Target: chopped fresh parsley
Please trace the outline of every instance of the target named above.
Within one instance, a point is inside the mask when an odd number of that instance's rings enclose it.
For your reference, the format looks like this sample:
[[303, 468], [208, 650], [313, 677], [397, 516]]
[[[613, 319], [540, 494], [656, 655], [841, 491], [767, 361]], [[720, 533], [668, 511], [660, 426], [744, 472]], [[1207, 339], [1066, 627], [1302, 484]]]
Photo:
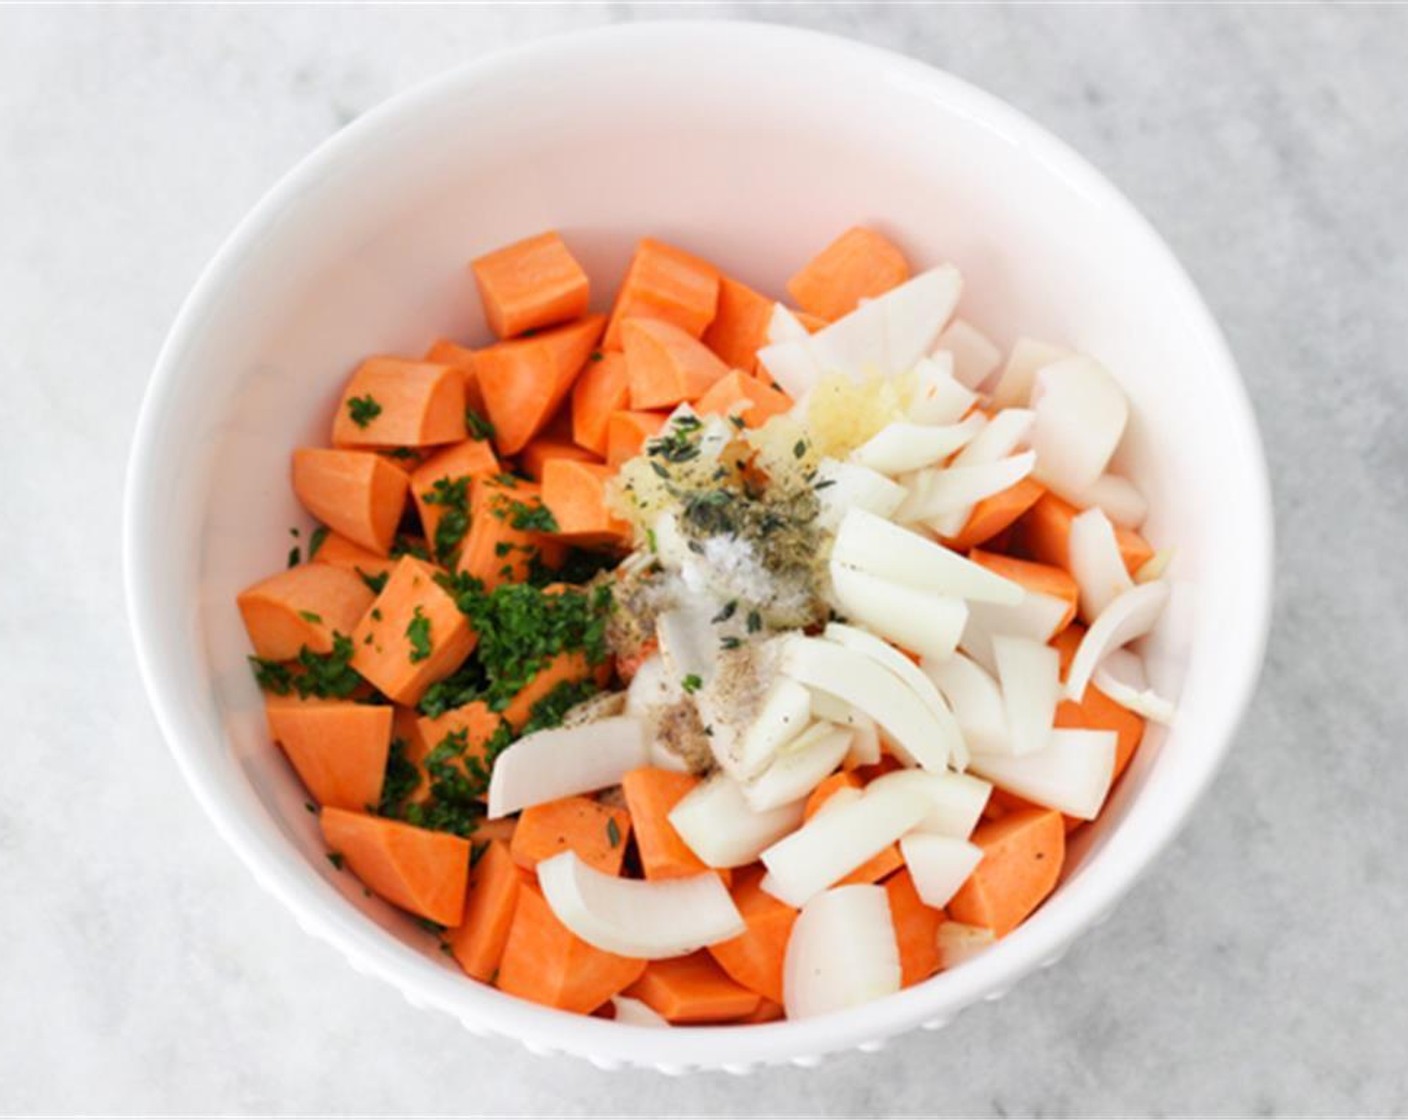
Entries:
[[519, 500], [512, 500], [509, 505], [509, 524], [515, 530], [548, 533], [558, 532], [559, 527], [551, 511], [541, 503], [532, 505]]
[[423, 560], [431, 560], [430, 555], [423, 543], [398, 533], [394, 538], [390, 553], [390, 558], [398, 558], [405, 555], [410, 555]]
[[389, 458], [405, 461], [412, 460], [418, 460], [420, 453], [415, 449], [408, 447], [395, 447], [381, 450], [381, 454]]
[[350, 397], [347, 402], [347, 407], [350, 418], [359, 428], [364, 429], [383, 411], [382, 405], [369, 393], [361, 397]]
[[605, 830], [609, 845], [612, 848], [620, 847], [621, 842], [621, 835], [619, 827], [614, 817], [610, 817], [607, 821]]
[[454, 479], [444, 477], [434, 482], [431, 489], [422, 494], [422, 500], [428, 505], [441, 507], [442, 511], [434, 532], [433, 549], [437, 562], [450, 567], [454, 563], [458, 549], [468, 530], [470, 522], [468, 490], [469, 480], [467, 476]]
[[472, 702], [483, 695], [488, 685], [488, 679], [482, 662], [476, 657], [470, 657], [454, 674], [428, 687], [420, 702], [419, 709], [424, 716], [435, 718], [450, 710]]
[[299, 610], [298, 613], [303, 620], [313, 624], [322, 624], [323, 620], [321, 616], [314, 612], [306, 610]]
[[369, 574], [361, 569], [355, 568], [357, 573], [368, 588], [375, 594], [379, 595], [384, 589], [390, 573], [384, 572], [373, 574]]
[[409, 660], [413, 665], [429, 658], [432, 651], [430, 619], [424, 614], [422, 607], [418, 604], [415, 608], [413, 616], [406, 626], [405, 634], [411, 646]]
[[407, 757], [408, 743], [404, 738], [396, 737], [391, 740], [379, 804], [376, 810], [383, 815], [391, 815], [420, 785], [420, 774], [417, 768]]
[[697, 674], [692, 673], [685, 676], [681, 682], [681, 686], [687, 694], [692, 694], [698, 691], [702, 686], [703, 682], [701, 677]]
[[480, 415], [474, 408], [466, 408], [464, 416], [465, 420], [465, 425], [471, 439], [482, 441], [492, 439], [495, 434], [495, 429], [491, 421]]
[[335, 632], [332, 650], [326, 654], [316, 654], [304, 646], [298, 657], [298, 662], [303, 671], [292, 682], [302, 698], [345, 699], [355, 691], [361, 682], [361, 678], [349, 664], [355, 651], [351, 637]]
[[311, 814], [317, 814], [317, 807], [312, 801], [305, 801], [304, 804], [305, 811]]
[[495, 544], [494, 552], [496, 557], [501, 558], [508, 556], [515, 546], [511, 542], [505, 541], [500, 541]]
[[258, 685], [263, 690], [280, 696], [289, 695], [293, 685], [293, 677], [288, 667], [276, 661], [251, 655], [248, 659]]
[[345, 863], [345, 858], [341, 852], [329, 852], [325, 854], [329, 862], [336, 870], [341, 871]]
[[422, 929], [438, 937], [444, 933], [449, 927], [428, 918], [421, 916], [415, 916], [414, 919], [417, 925]]
[[328, 535], [329, 531], [325, 526], [317, 526], [310, 535], [307, 554], [310, 561], [314, 559], [324, 543]]
[[287, 556], [286, 567], [291, 569], [299, 564], [301, 560], [301, 555], [300, 548], [295, 544], [290, 550]]

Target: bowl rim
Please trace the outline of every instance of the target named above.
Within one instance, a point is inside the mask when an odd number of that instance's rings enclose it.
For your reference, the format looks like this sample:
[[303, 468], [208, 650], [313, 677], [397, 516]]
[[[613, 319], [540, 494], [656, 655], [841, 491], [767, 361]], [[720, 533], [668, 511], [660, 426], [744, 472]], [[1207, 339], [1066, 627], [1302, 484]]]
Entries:
[[[174, 319], [147, 387], [132, 441], [124, 496], [122, 549], [126, 606], [140, 675], [171, 754], [202, 809], [261, 886], [285, 905], [306, 932], [335, 947], [356, 970], [387, 980], [415, 1006], [443, 1010], [477, 1033], [515, 1038], [537, 1053], [571, 1053], [604, 1068], [635, 1065], [671, 1074], [709, 1068], [741, 1073], [764, 1064], [815, 1065], [825, 1054], [849, 1048], [879, 1049], [888, 1038], [920, 1026], [935, 1028], [978, 999], [995, 999], [1034, 968], [1054, 963], [1071, 941], [1103, 919], [1179, 830], [1225, 758], [1258, 681], [1270, 624], [1273, 581], [1273, 512], [1264, 451], [1251, 404], [1227, 344], [1200, 294], [1166, 242], [1118, 188], [1074, 150], [1011, 105], [961, 79], [904, 54], [824, 33], [767, 22], [681, 20], [607, 26], [545, 37], [468, 62], [397, 94], [324, 141], [288, 170], [234, 227], [201, 273]], [[161, 460], [159, 429], [186, 352], [193, 347], [211, 313], [228, 295], [242, 267], [264, 251], [264, 234], [282, 213], [334, 172], [339, 162], [427, 106], [498, 75], [557, 63], [586, 50], [697, 49], [704, 40], [723, 50], [746, 43], [867, 67], [968, 115], [1058, 171], [1077, 190], [1100, 204], [1160, 261], [1198, 330], [1206, 361], [1227, 384], [1236, 426], [1247, 441], [1259, 519], [1241, 527], [1247, 625], [1228, 638], [1238, 646], [1224, 675], [1218, 748], [1208, 752], [1172, 810], [1162, 813], [1139, 852], [1101, 852], [1102, 875], [1065, 886], [1027, 923], [965, 966], [869, 1005], [815, 1019], [735, 1028], [638, 1028], [539, 1007], [467, 981], [446, 985], [446, 972], [348, 908], [331, 908], [282, 862], [285, 857], [228, 802], [211, 772], [185, 744], [206, 734], [164, 670], [176, 656], [149, 620], [171, 608], [149, 576], [155, 546], [151, 524]]]

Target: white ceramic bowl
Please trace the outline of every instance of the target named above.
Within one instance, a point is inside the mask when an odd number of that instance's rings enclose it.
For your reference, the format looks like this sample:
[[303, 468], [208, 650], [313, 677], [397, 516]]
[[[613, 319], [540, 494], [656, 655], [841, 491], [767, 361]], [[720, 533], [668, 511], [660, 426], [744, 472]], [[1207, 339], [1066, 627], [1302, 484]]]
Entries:
[[[1272, 516], [1260, 442], [1243, 388], [1214, 322], [1168, 248], [1111, 184], [1062, 144], [993, 97], [906, 58], [816, 34], [759, 25], [655, 23], [558, 38], [483, 60], [419, 87], [345, 129], [290, 172], [231, 235], [186, 302], [158, 361], [134, 443], [127, 495], [125, 557], [130, 616], [145, 683], [174, 756], [214, 825], [307, 931], [336, 947], [355, 968], [390, 981], [415, 1005], [445, 1010], [474, 1031], [515, 1037], [537, 1052], [578, 1054], [603, 1067], [642, 1065], [668, 1072], [815, 1060], [841, 1048], [871, 1049], [914, 1026], [938, 1027], [975, 1000], [997, 997], [1102, 919], [1183, 822], [1226, 751], [1257, 675], [1269, 615]], [[1125, 383], [1136, 412], [1124, 465], [1152, 501], [1148, 538], [1176, 548], [1174, 608], [1149, 646], [1156, 683], [1182, 701], [1172, 732], [1151, 735], [1101, 820], [1077, 840], [1061, 887], [1036, 915], [986, 954], [921, 986], [841, 1015], [758, 1027], [653, 1031], [534, 1007], [465, 979], [413, 924], [330, 869], [296, 780], [268, 739], [233, 596], [283, 562], [291, 525], [306, 524], [288, 487], [289, 451], [322, 440], [342, 378], [368, 352], [420, 352], [435, 334], [478, 339], [485, 333], [465, 262], [486, 249], [548, 227], [561, 229], [604, 293], [614, 288], [635, 238], [650, 233], [692, 248], [768, 292], [844, 227], [871, 223], [895, 236], [918, 265], [955, 260], [968, 280], [962, 312], [1006, 343], [1022, 332], [1066, 342], [1101, 358]]]

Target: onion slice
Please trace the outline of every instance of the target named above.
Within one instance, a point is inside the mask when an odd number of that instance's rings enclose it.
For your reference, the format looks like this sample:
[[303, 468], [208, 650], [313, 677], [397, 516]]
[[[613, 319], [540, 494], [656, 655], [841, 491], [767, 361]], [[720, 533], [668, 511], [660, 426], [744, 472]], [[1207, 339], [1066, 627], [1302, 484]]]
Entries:
[[916, 826], [929, 812], [929, 800], [921, 790], [906, 785], [892, 784], [877, 789], [872, 786], [856, 801], [822, 815], [815, 815], [797, 830], [764, 850], [760, 858], [769, 872], [763, 885], [768, 892], [792, 906], [799, 907], [867, 861]]
[[801, 824], [805, 808], [803, 800], [763, 812], [756, 812], [750, 808], [739, 784], [725, 774], [717, 774], [687, 793], [669, 813], [668, 819], [688, 847], [707, 865], [714, 868], [727, 868], [743, 866], [756, 860], [761, 852]]
[[851, 885], [826, 892], [809, 903], [798, 916], [788, 940], [783, 971], [783, 1003], [788, 1018], [795, 1020], [844, 1010], [899, 991], [901, 980], [900, 955], [886, 890], [875, 885]]
[[811, 718], [812, 700], [810, 692], [795, 681], [779, 676], [769, 687], [755, 716], [741, 732], [734, 730], [738, 714], [731, 708], [728, 696], [714, 696], [711, 689], [702, 690], [694, 697], [703, 723], [716, 728], [710, 744], [716, 760], [727, 773], [742, 781], [750, 780], [764, 770], [783, 746], [803, 732]]
[[842, 520], [833, 547], [833, 561], [918, 590], [957, 596], [964, 599], [1013, 605], [1022, 602], [1026, 593], [1021, 586], [920, 535], [861, 509], [851, 509]]
[[769, 344], [790, 341], [804, 341], [809, 338], [810, 332], [789, 308], [780, 303], [775, 303], [766, 330], [767, 340]]
[[1093, 674], [1093, 684], [1116, 703], [1153, 722], [1166, 725], [1172, 722], [1176, 705], [1149, 689], [1142, 659], [1127, 649], [1118, 649], [1111, 652]]
[[1092, 508], [1084, 511], [1072, 519], [1069, 532], [1069, 569], [1079, 588], [1079, 614], [1085, 622], [1090, 623], [1117, 597], [1134, 586], [1122, 556], [1111, 520], [1100, 508]]
[[490, 780], [488, 796], [488, 818], [493, 820], [535, 805], [616, 785], [627, 771], [649, 765], [649, 752], [643, 720], [633, 716], [621, 716], [568, 728], [557, 728], [532, 733], [510, 745], [496, 760]]
[[795, 400], [800, 400], [823, 378], [823, 368], [814, 355], [808, 340], [797, 339], [773, 343], [758, 350], [757, 358], [772, 380], [782, 387]]
[[954, 454], [978, 434], [984, 423], [982, 416], [974, 415], [957, 423], [939, 426], [924, 425], [901, 421], [892, 421], [851, 453], [851, 461], [886, 475], [893, 476], [927, 467]]
[[949, 263], [925, 271], [877, 298], [874, 303], [883, 307], [886, 332], [886, 351], [890, 366], [886, 372], [897, 374], [907, 372], [930, 351], [953, 314], [963, 290], [963, 278], [958, 269]]
[[965, 319], [955, 317], [936, 341], [935, 349], [953, 354], [954, 377], [968, 389], [978, 390], [1002, 361], [1002, 352], [994, 342]]
[[930, 358], [922, 359], [914, 365], [915, 388], [906, 412], [909, 420], [923, 424], [952, 424], [966, 416], [977, 401], [977, 395], [955, 379], [953, 357], [947, 354], [937, 354]]
[[1148, 502], [1134, 484], [1122, 476], [1107, 473], [1102, 475], [1084, 492], [1078, 505], [1100, 507], [1115, 524], [1132, 530], [1139, 529], [1148, 515]]
[[909, 498], [895, 516], [902, 521], [933, 523], [941, 533], [947, 529], [948, 521], [940, 520], [964, 511], [964, 524], [974, 504], [1013, 486], [1031, 473], [1035, 464], [1035, 453], [1027, 452], [991, 462], [923, 471]]
[[1059, 655], [1055, 647], [1027, 638], [999, 635], [991, 640], [1001, 689], [1011, 754], [1026, 755], [1042, 750], [1048, 743], [1061, 693]]
[[1069, 607], [1065, 600], [1039, 592], [1028, 592], [1022, 602], [1014, 606], [969, 602], [969, 617], [959, 647], [992, 674], [997, 672], [991, 644], [993, 636], [1003, 633], [1049, 643], [1059, 630]]
[[[974, 467], [994, 462], [1011, 456], [1024, 444], [1035, 416], [1031, 410], [1022, 408], [1004, 408], [994, 415], [980, 434], [959, 452], [950, 463], [949, 467]], [[952, 537], [959, 534], [972, 512], [971, 506], [945, 513], [931, 524], [941, 536]]]
[[949, 920], [942, 923], [937, 934], [940, 968], [944, 970], [951, 969], [976, 956], [996, 942], [994, 930]]
[[1056, 729], [1050, 735], [1047, 746], [1040, 751], [1022, 756], [974, 755], [971, 765], [972, 770], [1002, 789], [1039, 804], [1085, 820], [1095, 819], [1112, 783], [1117, 739], [1114, 730]]
[[829, 623], [824, 632], [825, 638], [870, 658], [900, 679], [926, 706], [945, 731], [950, 761], [960, 758], [966, 764], [966, 755], [960, 729], [948, 705], [933, 682], [917, 665], [901, 652], [878, 637], [855, 627], [839, 623]]
[[1036, 374], [1042, 368], [1072, 356], [1069, 350], [1043, 341], [1022, 337], [1015, 342], [1004, 367], [992, 390], [992, 404], [997, 408], [1025, 407], [1029, 404]]
[[1101, 477], [1121, 440], [1128, 420], [1128, 401], [1118, 384], [1105, 368], [1087, 356], [1076, 356], [1042, 368], [1036, 376], [1033, 398], [1035, 417], [1030, 434], [1030, 446], [1038, 454], [1034, 477], [1061, 496], [1076, 502]]
[[1168, 582], [1157, 580], [1137, 585], [1115, 598], [1093, 622], [1082, 639], [1071, 662], [1066, 679], [1065, 697], [1078, 701], [1082, 698], [1096, 668], [1111, 652], [1148, 633], [1158, 621], [1170, 597], [1171, 591]]
[[823, 721], [814, 724], [795, 739], [786, 744], [763, 773], [743, 788], [745, 799], [753, 810], [759, 812], [784, 806], [806, 798], [818, 784], [840, 766], [850, 748], [853, 733], [847, 728]]
[[971, 751], [987, 753], [1009, 753], [1007, 721], [1001, 692], [995, 679], [977, 662], [960, 653], [946, 659], [937, 660], [926, 658], [921, 662], [921, 669], [937, 686], [950, 706], [966, 745]]
[[827, 483], [816, 492], [821, 508], [818, 514], [818, 521], [822, 528], [834, 530], [849, 508], [862, 508], [882, 518], [888, 519], [906, 499], [904, 486], [861, 464], [825, 458], [817, 466], [817, 484]]
[[668, 1028], [671, 1024], [647, 1004], [635, 998], [618, 995], [611, 998], [615, 1022], [632, 1026], [656, 1028]]
[[967, 774], [951, 773], [935, 774], [918, 770], [897, 770], [875, 779], [866, 788], [867, 792], [895, 785], [917, 790], [927, 798], [929, 805], [927, 813], [914, 827], [914, 831], [929, 833], [965, 840], [971, 836], [990, 797], [992, 785], [984, 780]]
[[555, 915], [572, 933], [596, 948], [625, 957], [654, 960], [679, 956], [744, 933], [746, 926], [726, 887], [712, 871], [684, 878], [651, 881], [624, 879], [595, 870], [569, 849], [538, 863], [536, 870], [543, 895]]
[[823, 692], [812, 690], [812, 715], [820, 720], [825, 720], [847, 728], [852, 731], [852, 740], [846, 756], [847, 767], [856, 767], [876, 764], [882, 759], [879, 732], [874, 721], [849, 703]]
[[875, 721], [899, 751], [927, 770], [944, 771], [957, 730], [956, 723], [950, 730], [926, 703], [892, 671], [867, 655], [820, 638], [796, 636], [787, 639], [782, 658], [782, 672], [810, 688], [825, 692], [848, 702]]
[[962, 599], [913, 589], [834, 562], [829, 565], [833, 597], [842, 614], [870, 627], [891, 641], [924, 656], [944, 658], [953, 652], [964, 630], [968, 616], [968, 607]]
[[901, 838], [900, 849], [920, 898], [926, 905], [939, 909], [945, 907], [983, 859], [983, 850], [966, 840], [929, 833], [913, 832]]

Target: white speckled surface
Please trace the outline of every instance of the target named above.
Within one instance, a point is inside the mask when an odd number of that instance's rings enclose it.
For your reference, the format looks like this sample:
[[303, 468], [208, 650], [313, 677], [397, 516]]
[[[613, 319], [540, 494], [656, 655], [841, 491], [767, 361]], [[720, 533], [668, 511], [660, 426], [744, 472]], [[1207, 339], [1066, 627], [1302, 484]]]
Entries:
[[1280, 542], [1278, 614], [1263, 686], [1224, 774], [1178, 843], [1114, 916], [1056, 967], [938, 1033], [912, 1034], [877, 1055], [847, 1055], [816, 1069], [672, 1080], [533, 1058], [514, 1044], [482, 1042], [352, 971], [262, 894], [206, 825], [165, 754], [134, 672], [119, 594], [119, 502], [127, 443], [150, 364], [185, 290], [230, 227], [281, 172], [347, 120], [423, 77], [495, 48], [555, 31], [680, 9], [588, 5], [528, 8], [0, 10], [0, 377], [7, 421], [0, 447], [5, 577], [0, 583], [0, 682], [10, 731], [0, 772], [0, 1112], [451, 1112], [675, 1114], [1402, 1113], [1408, 1110], [1408, 974], [1402, 951], [1408, 928], [1408, 689], [1402, 556], [1408, 549], [1408, 115], [1408, 13], [1400, 9], [693, 7], [687, 11], [804, 23], [914, 53], [1004, 96], [1082, 150], [1143, 208], [1191, 268], [1244, 367], [1271, 457]]

